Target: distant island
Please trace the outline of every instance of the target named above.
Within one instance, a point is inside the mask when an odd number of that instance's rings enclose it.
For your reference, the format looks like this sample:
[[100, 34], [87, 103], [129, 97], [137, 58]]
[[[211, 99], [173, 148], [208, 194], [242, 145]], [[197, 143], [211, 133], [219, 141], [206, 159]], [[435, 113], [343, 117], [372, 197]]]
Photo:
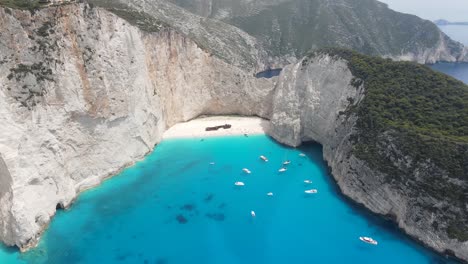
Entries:
[[435, 20], [434, 23], [439, 26], [454, 25], [464, 25], [468, 26], [468, 22], [452, 22], [442, 19], [438, 19], [440, 20]]

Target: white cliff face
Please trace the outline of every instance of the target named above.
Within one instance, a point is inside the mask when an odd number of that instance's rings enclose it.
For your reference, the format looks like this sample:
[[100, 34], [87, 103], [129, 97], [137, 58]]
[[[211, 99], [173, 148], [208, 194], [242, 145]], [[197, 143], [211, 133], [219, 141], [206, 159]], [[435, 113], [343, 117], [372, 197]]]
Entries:
[[167, 28], [155, 33], [145, 33], [109, 12], [83, 5], [69, 5], [61, 7], [44, 9], [33, 15], [26, 11], [7, 11], [0, 8], [0, 28], [5, 29], [0, 36], [0, 135], [0, 239], [9, 245], [16, 245], [24, 249], [34, 244], [58, 207], [68, 207], [80, 191], [98, 184], [107, 177], [144, 156], [160, 141], [163, 132], [168, 126], [194, 118], [201, 114], [240, 114], [265, 116], [269, 111], [272, 86], [268, 80], [254, 78], [253, 73], [230, 65], [199, 48], [193, 41]]
[[[365, 84], [358, 88], [351, 85], [354, 77], [347, 66], [347, 62], [327, 55], [320, 55], [311, 59], [307, 58], [294, 65], [286, 67], [280, 76], [274, 93], [270, 133], [276, 140], [288, 145], [297, 146], [306, 141], [316, 141], [323, 145], [323, 155], [329, 166], [332, 174], [344, 195], [361, 204], [375, 213], [387, 216], [395, 220], [399, 227], [428, 246], [440, 252], [448, 250], [461, 259], [468, 259], [468, 242], [463, 243], [456, 240], [448, 238], [444, 230], [433, 228], [433, 223], [437, 221], [440, 227], [448, 221], [442, 216], [431, 213], [427, 206], [437, 203], [445, 207], [445, 202], [423, 194], [413, 193], [414, 189], [401, 183], [392, 183], [388, 181], [385, 175], [369, 167], [366, 162], [362, 161], [353, 154], [353, 148], [351, 137], [355, 132], [357, 116], [350, 111], [350, 107], [360, 103], [364, 97]], [[389, 143], [386, 148], [393, 153], [397, 153], [397, 162], [404, 166], [411, 163], [411, 157], [405, 157], [390, 133], [386, 137]], [[438, 170], [429, 160], [420, 171], [422, 175], [431, 169]]]
[[342, 112], [348, 108], [351, 98], [355, 103], [360, 99], [362, 91], [351, 86], [352, 75], [345, 61], [338, 61], [328, 56], [324, 56], [309, 64], [306, 58], [295, 64], [285, 68], [279, 78], [275, 92], [271, 122], [273, 126], [272, 135], [281, 142], [293, 146], [299, 146], [303, 141], [314, 140], [319, 142], [326, 146], [334, 147], [338, 142], [333, 141], [338, 130], [346, 120], [346, 116]]
[[[373, 170], [353, 155], [350, 138], [355, 128], [356, 117], [347, 110], [362, 101], [365, 87], [356, 88], [351, 84], [354, 78], [345, 62], [325, 55], [305, 59], [284, 69], [275, 87], [273, 82], [278, 79], [254, 79], [255, 70], [263, 68], [261, 52], [256, 51], [254, 41], [241, 33], [231, 30], [222, 32], [237, 32], [229, 38], [214, 38], [206, 42], [210, 47], [217, 46], [218, 55], [210, 54], [209, 49], [187, 37], [194, 26], [177, 24], [177, 31], [165, 26], [155, 33], [146, 33], [105, 10], [84, 5], [68, 5], [41, 10], [36, 13], [0, 9], [0, 28], [7, 29], [0, 32], [0, 159], [0, 239], [6, 243], [25, 249], [34, 244], [55, 213], [57, 207], [68, 207], [80, 191], [98, 184], [105, 178], [141, 158], [159, 142], [164, 130], [176, 123], [189, 120], [203, 114], [228, 114], [255, 115], [271, 119], [271, 135], [279, 141], [295, 147], [305, 141], [314, 140], [324, 145], [324, 155], [343, 193], [376, 213], [394, 216], [400, 227], [426, 244], [440, 251], [451, 249], [461, 258], [468, 259], [468, 245], [447, 238], [427, 227], [428, 221], [417, 223], [407, 213], [419, 209], [421, 217], [430, 218], [421, 208], [412, 207], [405, 193], [385, 182], [384, 176]], [[169, 9], [158, 10], [147, 1], [141, 1], [136, 6], [154, 13], [170, 22]], [[230, 47], [241, 47], [245, 44], [249, 49], [238, 57]], [[199, 29], [198, 34], [212, 34]], [[247, 61], [241, 59], [250, 56], [254, 59]]]

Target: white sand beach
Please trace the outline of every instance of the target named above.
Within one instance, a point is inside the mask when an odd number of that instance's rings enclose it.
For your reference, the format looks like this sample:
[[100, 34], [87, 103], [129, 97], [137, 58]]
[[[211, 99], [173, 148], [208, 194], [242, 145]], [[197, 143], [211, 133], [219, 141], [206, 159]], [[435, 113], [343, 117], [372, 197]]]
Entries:
[[[225, 116], [210, 116], [208, 117], [203, 117], [186, 122], [177, 124], [166, 131], [163, 135], [163, 139], [176, 138], [192, 138], [213, 137], [220, 136], [241, 135], [248, 134], [246, 135], [265, 134], [269, 126], [269, 121], [258, 117]], [[221, 128], [216, 131], [205, 131], [206, 127], [211, 127], [224, 125], [226, 124], [231, 125], [231, 128], [225, 129]]]

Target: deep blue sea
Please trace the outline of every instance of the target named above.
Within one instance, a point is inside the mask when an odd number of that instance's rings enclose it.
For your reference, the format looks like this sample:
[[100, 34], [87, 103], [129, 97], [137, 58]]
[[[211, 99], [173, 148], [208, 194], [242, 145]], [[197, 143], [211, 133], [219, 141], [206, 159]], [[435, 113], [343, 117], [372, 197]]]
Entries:
[[464, 82], [464, 83], [468, 84], [468, 63], [435, 63], [437, 64], [429, 65], [432, 69], [433, 69], [444, 73]]
[[[433, 69], [447, 74], [468, 84], [468, 63], [438, 63], [430, 66]], [[439, 26], [439, 28], [451, 38], [462, 43], [466, 46], [468, 46], [468, 26], [462, 25], [448, 25], [446, 26]]]
[[[37, 248], [21, 255], [13, 249], [0, 251], [0, 263], [46, 263], [50, 264], [95, 263], [101, 264], [114, 263], [170, 264], [195, 263], [211, 264], [250, 263], [393, 263], [445, 263], [446, 259], [436, 255], [410, 240], [391, 224], [358, 208], [340, 196], [323, 160], [320, 145], [308, 145], [298, 149], [285, 148], [266, 136], [218, 138], [167, 140], [158, 145], [154, 151], [142, 161], [124, 171], [96, 188], [81, 194], [71, 210], [58, 212]], [[379, 243], [378, 247], [363, 243], [357, 238], [364, 235], [374, 237]], [[284, 160], [292, 160], [285, 173], [277, 172]], [[306, 195], [303, 190], [317, 188], [318, 194]], [[245, 187], [234, 187], [235, 181], [244, 181]], [[263, 154], [268, 157], [269, 162], [263, 162], [258, 157]], [[253, 172], [249, 175], [242, 172], [244, 166]], [[251, 209], [257, 213], [255, 218], [251, 216]], [[313, 184], [305, 184], [303, 180], [311, 180]], [[274, 192], [274, 197], [267, 196], [267, 192]], [[302, 151], [307, 157], [298, 156]]]

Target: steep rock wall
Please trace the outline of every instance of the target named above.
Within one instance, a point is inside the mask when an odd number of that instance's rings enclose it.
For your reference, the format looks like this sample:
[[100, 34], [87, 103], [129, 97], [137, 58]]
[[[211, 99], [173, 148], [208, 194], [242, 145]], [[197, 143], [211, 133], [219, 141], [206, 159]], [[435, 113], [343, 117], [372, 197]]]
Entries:
[[[393, 218], [400, 228], [426, 245], [440, 252], [451, 252], [463, 260], [468, 260], [468, 243], [449, 238], [441, 226], [446, 226], [449, 220], [445, 215], [431, 212], [430, 206], [447, 206], [444, 200], [428, 195], [421, 190], [415, 190], [414, 186], [425, 186], [425, 175], [439, 169], [430, 160], [420, 165], [416, 183], [405, 184], [400, 181], [389, 181], [385, 174], [370, 168], [368, 164], [354, 155], [351, 137], [355, 134], [357, 117], [350, 109], [364, 99], [365, 83], [358, 88], [352, 85], [354, 77], [347, 65], [346, 61], [325, 55], [310, 58], [306, 58], [296, 64], [285, 68], [279, 78], [274, 94], [270, 133], [277, 140], [288, 145], [297, 146], [306, 141], [316, 141], [323, 145], [323, 154], [342, 192], [353, 200], [363, 205], [375, 213]], [[412, 157], [404, 156], [391, 132], [382, 136], [386, 138], [386, 151], [393, 154], [387, 155], [399, 166], [406, 166], [411, 163]], [[435, 227], [434, 222], [438, 222], [439, 228]]]
[[0, 239], [9, 245], [16, 245], [23, 249], [35, 244], [40, 234], [55, 213], [56, 209], [69, 206], [80, 191], [96, 185], [125, 166], [141, 158], [158, 143], [164, 130], [175, 123], [191, 119], [201, 114], [240, 114], [266, 116], [269, 111], [272, 86], [270, 80], [253, 78], [254, 71], [235, 67], [201, 49], [195, 42], [167, 27], [153, 33], [145, 33], [108, 11], [83, 5], [69, 5], [44, 9], [34, 12], [0, 9], [0, 28], [5, 29], [0, 34], [0, 131]]
[[[352, 154], [351, 137], [357, 117], [349, 113], [350, 107], [363, 99], [364, 86], [356, 88], [351, 84], [354, 77], [343, 60], [325, 56], [286, 67], [274, 89], [273, 80], [253, 78], [254, 72], [262, 67], [261, 62], [243, 64], [242, 59], [247, 53], [237, 58], [233, 52], [227, 57], [213, 55], [186, 36], [168, 27], [162, 27], [158, 32], [146, 33], [105, 10], [82, 5], [69, 5], [45, 9], [35, 13], [0, 9], [0, 27], [8, 30], [0, 32], [0, 121], [3, 126], [0, 132], [0, 237], [5, 243], [25, 249], [35, 243], [57, 208], [69, 206], [81, 190], [94, 186], [123, 167], [142, 157], [159, 141], [164, 130], [175, 123], [188, 120], [202, 114], [232, 114], [255, 115], [271, 118], [273, 137], [286, 144], [296, 146], [304, 141], [315, 140], [324, 145], [324, 154], [341, 189], [348, 196], [377, 213], [396, 217], [399, 226], [428, 245], [440, 251], [450, 249], [461, 258], [468, 259], [467, 245], [447, 238], [439, 232], [429, 228], [431, 216], [427, 210], [412, 205], [409, 194], [397, 186], [389, 185], [384, 176], [373, 170]], [[415, 222], [414, 211], [429, 221]], [[217, 39], [215, 44], [223, 45], [224, 39]], [[397, 144], [389, 144], [389, 148], [398, 149]], [[260, 58], [252, 52], [254, 60]]]
[[412, 15], [396, 12], [390, 9], [388, 5], [374, 0], [239, 0], [235, 1], [227, 0], [166, 0], [178, 5], [194, 13], [222, 21], [235, 26], [255, 37], [272, 55], [289, 58], [294, 57], [299, 59], [313, 49], [325, 47], [341, 47], [355, 50], [365, 54], [390, 57], [395, 59], [415, 61], [421, 63], [433, 63], [439, 61], [468, 61], [468, 57], [462, 44], [452, 40], [431, 22]]
[[418, 47], [415, 51], [409, 52], [405, 51], [400, 55], [397, 56], [393, 55], [385, 55], [382, 57], [386, 57], [401, 61], [412, 61], [417, 62], [423, 64], [432, 64], [440, 61], [449, 62], [468, 62], [468, 47], [465, 47], [461, 44], [452, 40], [444, 33], [441, 30], [439, 33], [440, 37], [438, 39], [436, 43], [433, 47], [429, 48]]

